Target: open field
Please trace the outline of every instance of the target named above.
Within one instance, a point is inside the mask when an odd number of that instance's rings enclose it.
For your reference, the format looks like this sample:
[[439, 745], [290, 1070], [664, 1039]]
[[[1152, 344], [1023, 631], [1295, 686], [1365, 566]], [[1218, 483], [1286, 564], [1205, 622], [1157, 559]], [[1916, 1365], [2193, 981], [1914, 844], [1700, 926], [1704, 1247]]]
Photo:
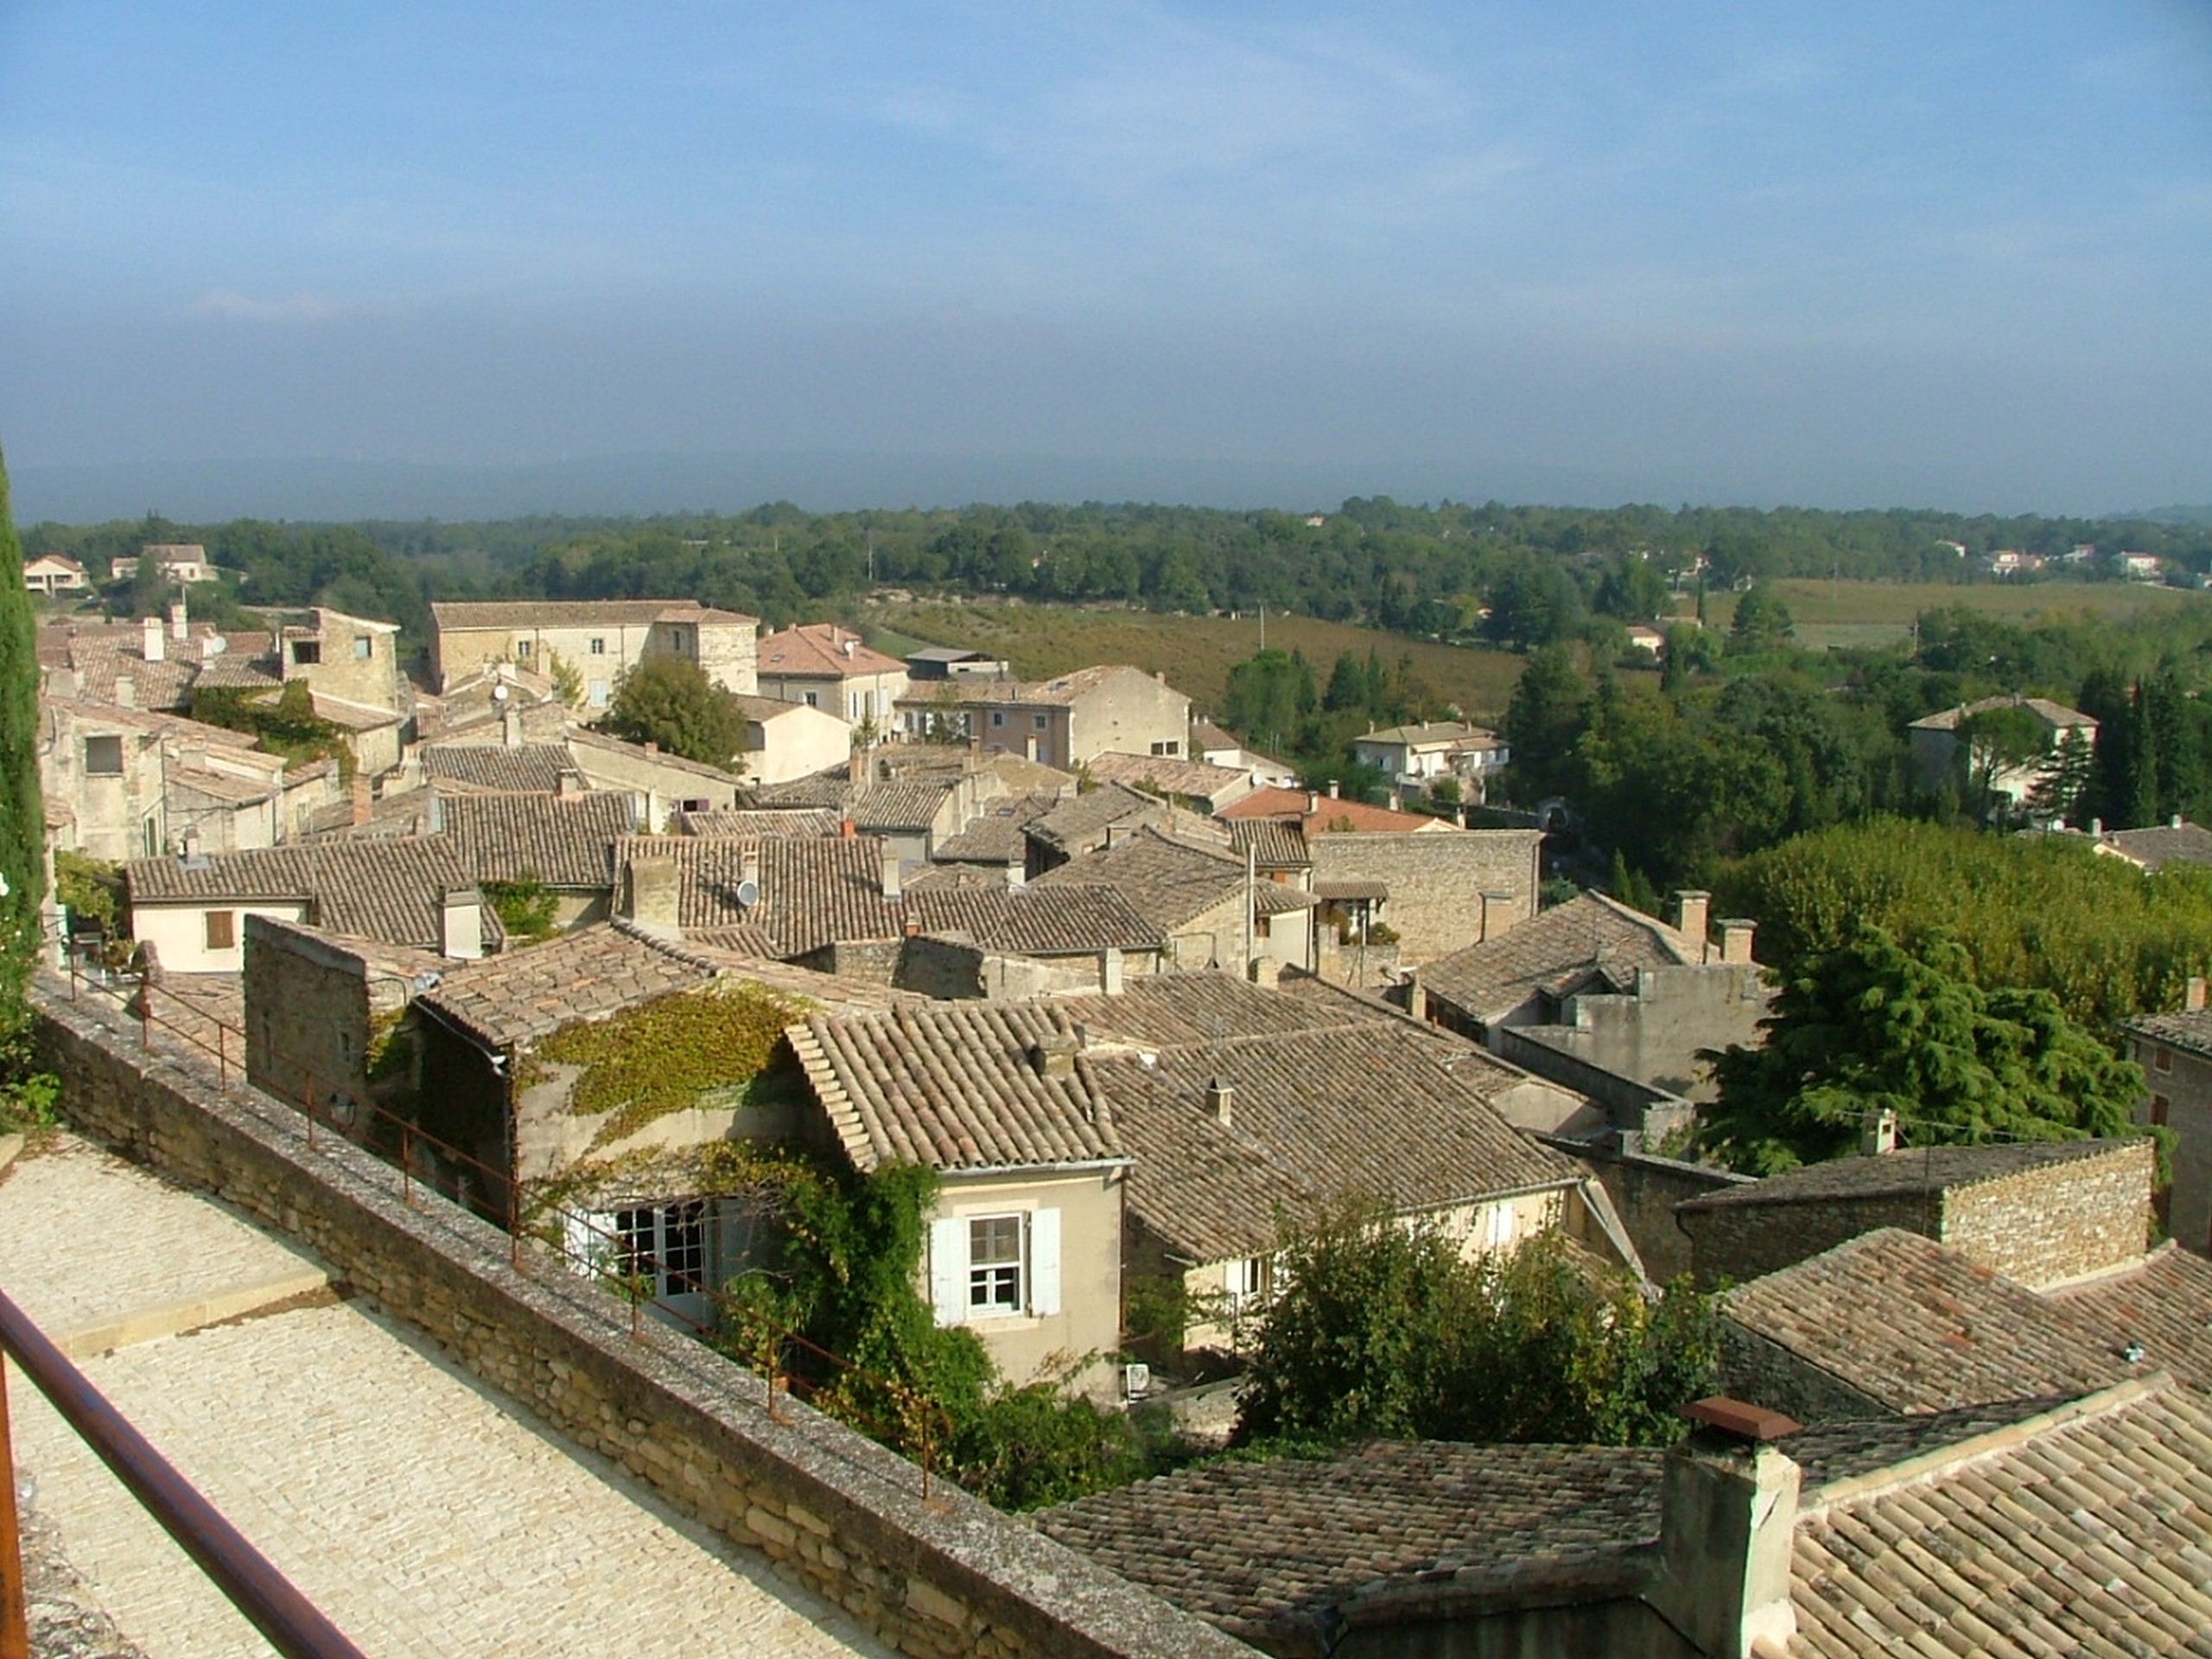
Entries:
[[[1037, 679], [1094, 663], [1120, 662], [1164, 673], [1203, 712], [1219, 711], [1231, 667], [1260, 650], [1260, 623], [1256, 617], [1198, 616], [994, 602], [935, 603], [872, 607], [866, 618], [870, 644], [901, 654], [912, 640], [984, 650], [1010, 660], [1018, 676]], [[1471, 719], [1490, 721], [1503, 712], [1524, 660], [1514, 652], [1443, 645], [1301, 616], [1270, 614], [1266, 620], [1266, 644], [1271, 648], [1300, 651], [1313, 664], [1323, 685], [1337, 658], [1347, 650], [1363, 658], [1371, 647], [1390, 665], [1410, 656], [1418, 675], [1445, 701], [1455, 703]]]
[[[2076, 616], [2101, 621], [2123, 620], [2150, 612], [2207, 601], [2204, 594], [2138, 582], [1987, 582], [1945, 584], [1798, 579], [1776, 580], [1774, 588], [1790, 611], [1801, 643], [1810, 647], [1878, 645], [1906, 637], [1916, 618], [1927, 611], [1959, 606], [2022, 623]], [[1725, 629], [1733, 611], [1735, 594], [1709, 594], [1707, 617], [1714, 627]]]

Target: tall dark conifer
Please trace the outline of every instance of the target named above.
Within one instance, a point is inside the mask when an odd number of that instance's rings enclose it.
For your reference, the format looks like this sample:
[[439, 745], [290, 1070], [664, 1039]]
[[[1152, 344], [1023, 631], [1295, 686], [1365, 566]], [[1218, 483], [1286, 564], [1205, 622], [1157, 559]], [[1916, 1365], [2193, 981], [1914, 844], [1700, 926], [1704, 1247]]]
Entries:
[[22, 582], [21, 548], [13, 522], [4, 457], [0, 454], [0, 876], [7, 889], [0, 899], [0, 1016], [12, 1027], [20, 1015], [21, 996], [37, 961], [45, 882], [44, 823], [36, 748], [39, 672], [33, 611]]

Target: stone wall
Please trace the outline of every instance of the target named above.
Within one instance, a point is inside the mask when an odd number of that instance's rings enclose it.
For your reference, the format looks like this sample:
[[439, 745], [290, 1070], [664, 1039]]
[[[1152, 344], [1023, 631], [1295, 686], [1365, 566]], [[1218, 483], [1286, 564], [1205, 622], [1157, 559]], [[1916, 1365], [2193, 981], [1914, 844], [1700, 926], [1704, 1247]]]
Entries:
[[2154, 1147], [2146, 1138], [2123, 1144], [2105, 1155], [2069, 1160], [1949, 1191], [1944, 1207], [1942, 1239], [1985, 1267], [2038, 1289], [2116, 1267], [2139, 1256], [2147, 1246], [2155, 1166]]
[[2164, 1122], [2172, 1129], [2171, 1173], [2165, 1219], [2169, 1235], [2183, 1247], [2202, 1255], [2212, 1250], [2212, 1061], [2187, 1051], [2141, 1035], [2133, 1035], [2133, 1057], [2144, 1071], [2149, 1091], [2135, 1116], [2139, 1123]]
[[[1382, 916], [1399, 934], [1401, 961], [1415, 967], [1472, 944], [1484, 936], [1485, 893], [1510, 895], [1503, 915], [1519, 921], [1537, 913], [1539, 832], [1503, 830], [1458, 832], [1316, 834], [1309, 841], [1313, 882], [1317, 892], [1328, 882], [1376, 879], [1386, 884], [1389, 896]], [[1500, 930], [1501, 912], [1493, 904], [1488, 925], [1493, 935]]]
[[1808, 1201], [1731, 1205], [1678, 1212], [1678, 1221], [1690, 1239], [1694, 1278], [1701, 1287], [1709, 1288], [1723, 1279], [1740, 1284], [1814, 1256], [1861, 1234], [1884, 1227], [1897, 1227], [1932, 1238], [1941, 1238], [1942, 1197], [1936, 1193], [1907, 1192], [1877, 1196]]
[[1729, 1397], [1781, 1412], [1805, 1425], [1873, 1420], [1897, 1414], [1880, 1402], [1856, 1389], [1780, 1344], [1725, 1319], [1721, 1322], [1720, 1390]]
[[333, 1135], [309, 1147], [298, 1113], [250, 1088], [221, 1093], [212, 1064], [137, 1051], [135, 1028], [111, 1005], [70, 1002], [67, 988], [43, 980], [35, 990], [42, 1062], [66, 1079], [64, 1111], [74, 1126], [181, 1185], [212, 1192], [317, 1255], [365, 1297], [424, 1331], [469, 1373], [535, 1412], [557, 1432], [618, 1462], [683, 1513], [770, 1560], [779, 1573], [844, 1608], [888, 1644], [914, 1656], [1187, 1655], [1223, 1659], [1252, 1650], [938, 1480], [925, 1492], [915, 1465], [784, 1396], [771, 1414], [761, 1380], [698, 1344], [645, 1320], [632, 1338], [621, 1305], [524, 1243], [523, 1272], [510, 1267], [508, 1237], [417, 1185], [409, 1202], [397, 1172]]
[[1694, 1269], [1691, 1236], [1677, 1222], [1675, 1205], [1726, 1188], [1750, 1184], [1752, 1179], [1726, 1171], [1645, 1154], [1632, 1147], [1542, 1137], [1551, 1145], [1571, 1156], [1599, 1182], [1637, 1250], [1652, 1281], [1662, 1283]]

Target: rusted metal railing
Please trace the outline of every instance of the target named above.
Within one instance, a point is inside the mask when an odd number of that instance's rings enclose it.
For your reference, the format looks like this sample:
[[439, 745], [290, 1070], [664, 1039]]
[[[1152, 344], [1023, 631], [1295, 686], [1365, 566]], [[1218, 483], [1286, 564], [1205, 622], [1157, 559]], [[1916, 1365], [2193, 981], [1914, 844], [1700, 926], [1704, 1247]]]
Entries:
[[239, 1534], [208, 1501], [167, 1462], [4, 1294], [0, 1294], [0, 1659], [29, 1659], [29, 1644], [20, 1530], [16, 1508], [16, 1478], [6, 1408], [6, 1366], [11, 1359], [199, 1568], [285, 1659], [364, 1659], [359, 1649]]

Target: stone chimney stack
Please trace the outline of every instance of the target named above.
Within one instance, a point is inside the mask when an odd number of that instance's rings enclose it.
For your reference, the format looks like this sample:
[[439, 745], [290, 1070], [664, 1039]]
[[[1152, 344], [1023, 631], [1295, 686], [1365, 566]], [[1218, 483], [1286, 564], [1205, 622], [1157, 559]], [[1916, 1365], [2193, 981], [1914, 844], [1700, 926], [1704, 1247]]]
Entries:
[[356, 825], [368, 823], [372, 815], [372, 796], [371, 781], [365, 773], [357, 771], [350, 781], [350, 822]]
[[1223, 1127], [1231, 1127], [1233, 1121], [1233, 1085], [1217, 1076], [1208, 1082], [1205, 1093], [1207, 1110], [1215, 1121]]
[[142, 653], [144, 660], [149, 663], [162, 662], [166, 656], [166, 642], [161, 619], [149, 616], [143, 620], [143, 644]]
[[501, 706], [502, 739], [503, 747], [512, 749], [521, 747], [524, 741], [524, 723], [521, 710], [509, 702]]
[[1027, 1051], [1028, 1060], [1036, 1075], [1044, 1078], [1073, 1078], [1075, 1072], [1075, 1058], [1082, 1045], [1079, 1037], [1071, 1033], [1052, 1032], [1039, 1038]]
[[1898, 1119], [1894, 1109], [1884, 1109], [1866, 1122], [1862, 1128], [1860, 1151], [1862, 1155], [1877, 1156], [1894, 1153], [1897, 1146]]
[[1102, 994], [1109, 996], [1122, 995], [1124, 988], [1124, 961], [1120, 947], [1108, 946], [1102, 950], [1100, 957], [1100, 989]]
[[1481, 910], [1478, 943], [1507, 932], [1517, 919], [1518, 905], [1514, 893], [1503, 891], [1488, 891], [1480, 895]]
[[1416, 972], [1406, 981], [1407, 996], [1406, 1010], [1410, 1018], [1424, 1022], [1427, 1021], [1427, 994]]
[[671, 855], [632, 857], [626, 868], [627, 885], [624, 907], [626, 917], [641, 928], [675, 936], [680, 930], [678, 906], [679, 885], [676, 860]]
[[2183, 1004], [2183, 1012], [2202, 1012], [2207, 1007], [2207, 979], [2201, 976], [2191, 976], [2185, 981]]
[[1675, 928], [1700, 947], [1701, 961], [1709, 956], [1708, 938], [1711, 896], [1707, 891], [1680, 890], [1674, 894]]
[[1721, 918], [1718, 925], [1720, 934], [1719, 961], [1726, 964], [1751, 964], [1757, 924], [1746, 918]]
[[865, 750], [856, 744], [849, 750], [848, 764], [848, 784], [856, 787], [868, 782], [868, 755]]
[[480, 895], [474, 889], [456, 889], [442, 896], [440, 954], [453, 959], [477, 959], [484, 955]]
[[899, 855], [894, 844], [886, 840], [881, 846], [881, 885], [883, 896], [887, 899], [896, 900], [902, 897], [902, 876]]
[[1306, 794], [1306, 810], [1308, 814], [1318, 813], [1319, 797], [1317, 792], [1309, 790]]
[[168, 606], [168, 625], [169, 637], [179, 643], [188, 639], [189, 632], [187, 601], [180, 599]]
[[1779, 1414], [1716, 1396], [1695, 1402], [1682, 1410], [1699, 1427], [1666, 1455], [1662, 1491], [1661, 1564], [1647, 1598], [1696, 1650], [1714, 1659], [1749, 1659], [1756, 1644], [1764, 1641], [1778, 1652], [1796, 1631], [1791, 1597], [1792, 1554], [1801, 1483], [1800, 1467], [1770, 1442], [1798, 1429], [1799, 1424]]

